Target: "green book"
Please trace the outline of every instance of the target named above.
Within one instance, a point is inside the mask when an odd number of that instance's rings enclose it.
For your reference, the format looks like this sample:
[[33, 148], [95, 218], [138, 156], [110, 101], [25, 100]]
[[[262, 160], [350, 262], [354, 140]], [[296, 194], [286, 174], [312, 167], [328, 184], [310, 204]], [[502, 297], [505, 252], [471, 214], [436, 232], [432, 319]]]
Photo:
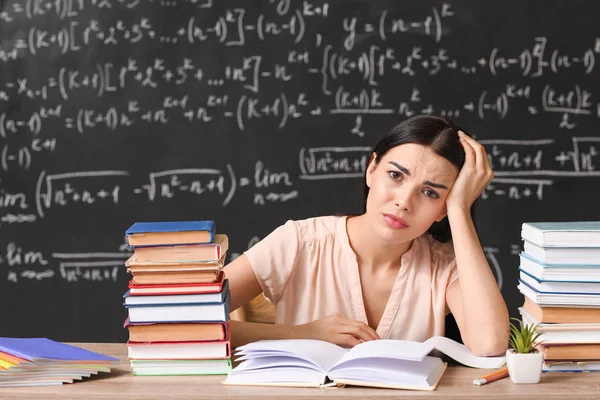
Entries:
[[156, 376], [179, 375], [227, 375], [232, 368], [231, 358], [226, 359], [196, 360], [140, 360], [132, 359], [131, 364], [133, 375], [140, 376]]

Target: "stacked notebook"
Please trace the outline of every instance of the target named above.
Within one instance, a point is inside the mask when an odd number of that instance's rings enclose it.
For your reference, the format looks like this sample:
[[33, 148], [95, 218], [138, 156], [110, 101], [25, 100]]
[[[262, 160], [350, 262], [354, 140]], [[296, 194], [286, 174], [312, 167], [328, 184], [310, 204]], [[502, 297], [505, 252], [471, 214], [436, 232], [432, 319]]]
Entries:
[[110, 372], [111, 367], [120, 363], [118, 359], [89, 351], [73, 346], [43, 338], [12, 338], [0, 337], [0, 387], [17, 386], [32, 386], [61, 385], [65, 383], [72, 383], [102, 372]]
[[543, 351], [545, 360], [544, 371], [600, 371], [600, 222], [586, 222], [554, 222], [524, 223], [522, 227], [522, 237], [524, 241], [524, 250], [520, 256], [520, 274], [518, 288], [525, 297], [525, 301], [520, 310], [524, 323], [537, 324], [542, 333], [540, 349]]
[[214, 221], [186, 221], [182, 222], [139, 222], [132, 225], [126, 232], [128, 243], [135, 252], [125, 264], [133, 277], [124, 296], [124, 304], [128, 311], [128, 317], [125, 324], [129, 331], [128, 354], [134, 375], [187, 375], [226, 374], [231, 368], [230, 345], [227, 325], [230, 301], [228, 283], [222, 270], [229, 240], [225, 234], [216, 234]]

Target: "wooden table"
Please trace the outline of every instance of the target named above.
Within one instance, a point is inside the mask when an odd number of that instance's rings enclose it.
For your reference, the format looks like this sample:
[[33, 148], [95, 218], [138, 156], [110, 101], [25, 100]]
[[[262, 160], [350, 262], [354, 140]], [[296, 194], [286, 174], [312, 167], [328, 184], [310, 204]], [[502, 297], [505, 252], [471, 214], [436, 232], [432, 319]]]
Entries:
[[0, 388], [0, 399], [114, 399], [197, 399], [201, 398], [220, 399], [313, 399], [317, 398], [348, 399], [393, 398], [400, 397], [407, 399], [434, 397], [448, 399], [492, 399], [496, 398], [509, 399], [600, 399], [600, 373], [563, 373], [543, 374], [541, 383], [532, 385], [515, 385], [507, 378], [479, 387], [472, 384], [473, 379], [491, 371], [455, 366], [448, 368], [435, 392], [376, 389], [352, 387], [322, 389], [314, 388], [285, 388], [230, 386], [222, 385], [223, 376], [136, 377], [132, 375], [127, 357], [125, 344], [100, 344], [82, 343], [77, 345], [93, 351], [120, 358], [123, 363], [109, 374], [103, 374], [94, 378], [60, 386], [11, 388]]

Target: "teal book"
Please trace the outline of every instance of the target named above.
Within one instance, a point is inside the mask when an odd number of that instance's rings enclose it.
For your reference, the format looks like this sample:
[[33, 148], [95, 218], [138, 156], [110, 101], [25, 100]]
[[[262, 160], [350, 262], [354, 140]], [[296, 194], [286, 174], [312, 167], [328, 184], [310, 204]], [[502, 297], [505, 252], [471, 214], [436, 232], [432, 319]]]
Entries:
[[582, 248], [593, 247], [600, 247], [600, 221], [569, 221], [567, 222], [527, 222], [522, 224], [521, 235], [523, 239], [541, 247], [578, 247]]
[[215, 231], [215, 225], [214, 221], [208, 220], [200, 221], [170, 221], [148, 222], [137, 222], [130, 226], [125, 232], [129, 246], [135, 247], [148, 246], [175, 245], [186, 244], [211, 243], [214, 241]]

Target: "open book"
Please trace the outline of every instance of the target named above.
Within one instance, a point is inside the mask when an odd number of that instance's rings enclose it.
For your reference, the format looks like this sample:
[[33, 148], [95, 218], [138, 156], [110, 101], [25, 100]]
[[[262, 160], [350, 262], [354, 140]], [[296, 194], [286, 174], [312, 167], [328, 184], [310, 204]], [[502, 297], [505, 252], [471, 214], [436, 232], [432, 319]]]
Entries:
[[237, 348], [237, 361], [242, 361], [237, 367], [231, 370], [223, 383], [245, 385], [297, 386], [319, 386], [333, 383], [337, 385], [349, 385], [418, 390], [435, 390], [447, 366], [440, 358], [429, 356], [432, 351], [436, 350], [467, 366], [478, 368], [497, 368], [505, 364], [505, 357], [476, 357], [465, 346], [445, 337], [437, 336], [422, 342], [383, 339], [364, 342], [349, 350], [325, 341], [303, 339], [281, 340], [265, 340], [252, 343]]

